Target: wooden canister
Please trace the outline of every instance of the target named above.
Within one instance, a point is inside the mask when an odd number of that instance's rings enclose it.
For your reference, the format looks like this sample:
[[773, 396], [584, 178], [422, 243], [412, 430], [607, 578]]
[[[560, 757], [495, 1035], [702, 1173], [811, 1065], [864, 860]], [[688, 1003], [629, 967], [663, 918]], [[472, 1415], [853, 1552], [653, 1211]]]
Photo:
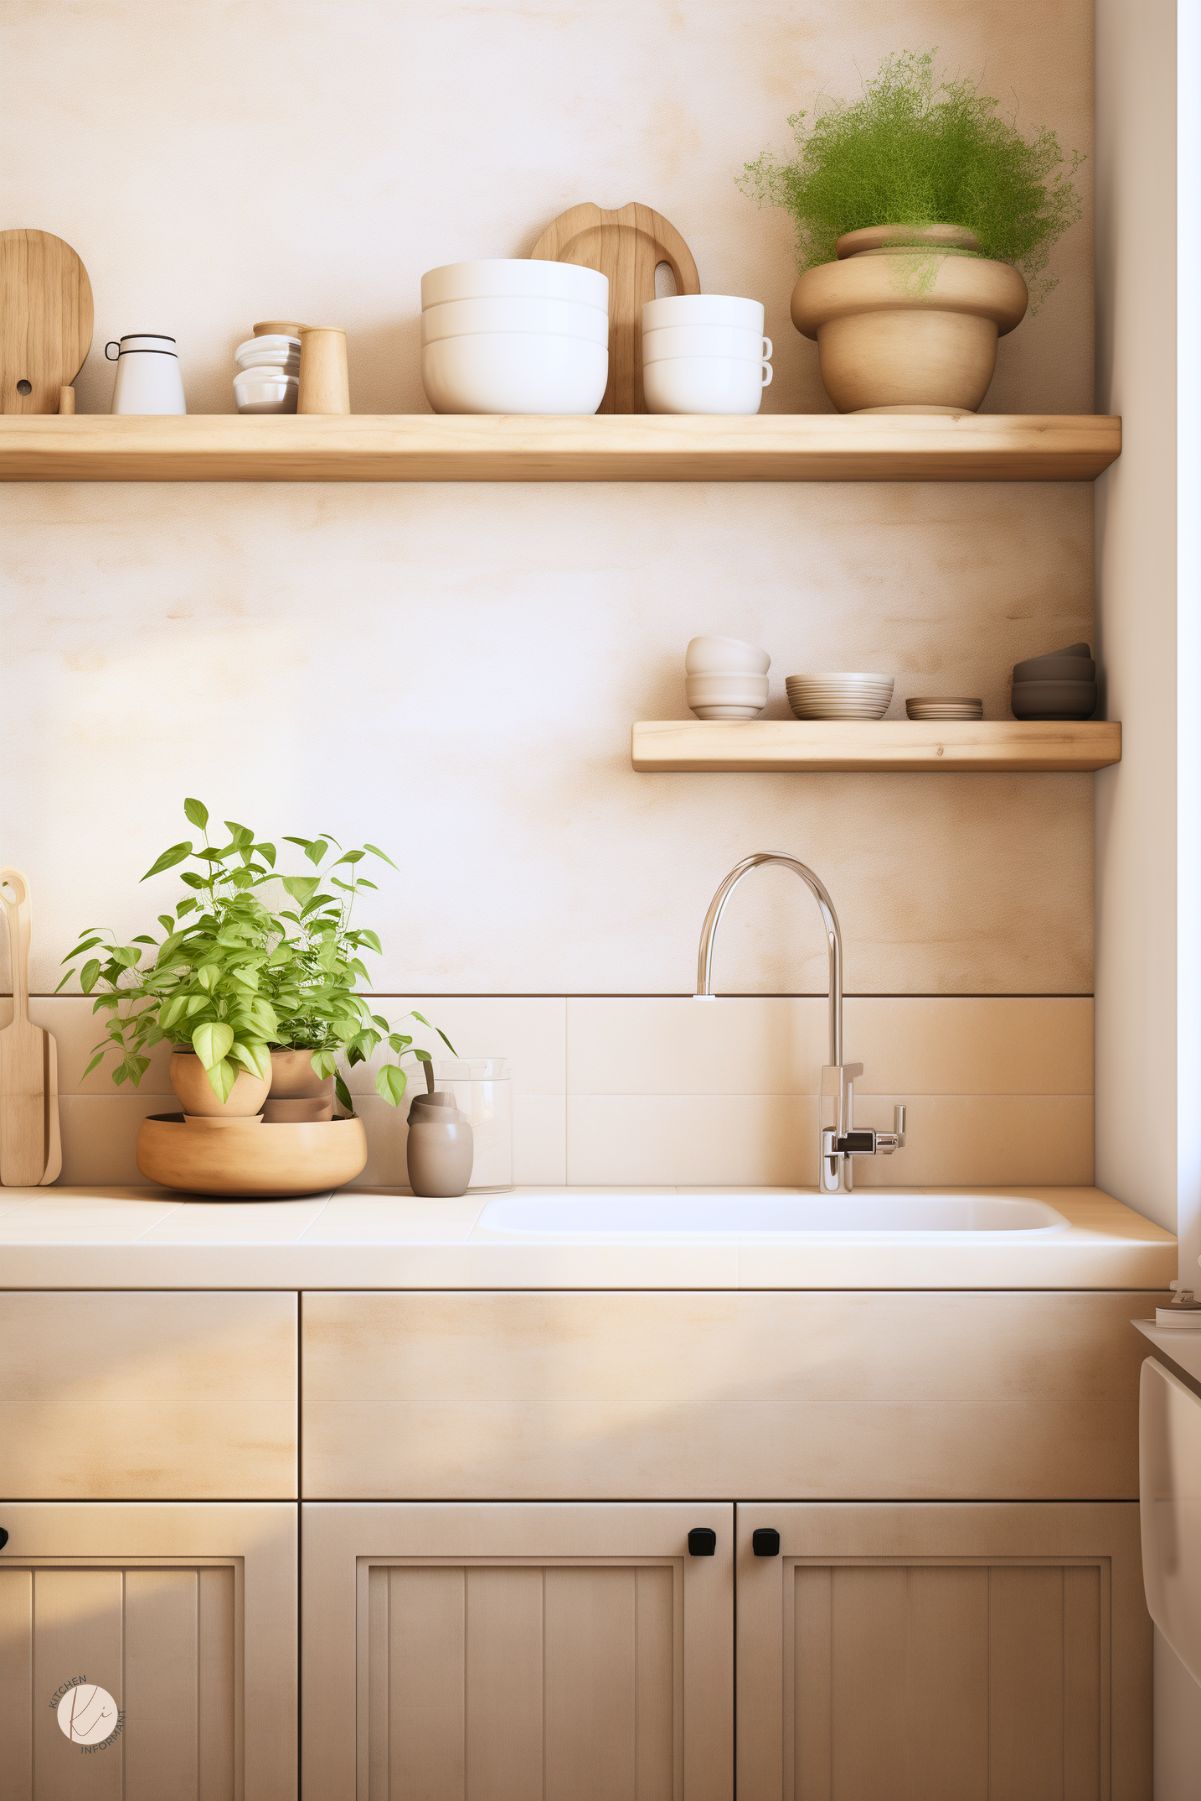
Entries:
[[305, 327], [301, 331], [298, 414], [345, 415], [350, 413], [346, 332], [340, 328]]

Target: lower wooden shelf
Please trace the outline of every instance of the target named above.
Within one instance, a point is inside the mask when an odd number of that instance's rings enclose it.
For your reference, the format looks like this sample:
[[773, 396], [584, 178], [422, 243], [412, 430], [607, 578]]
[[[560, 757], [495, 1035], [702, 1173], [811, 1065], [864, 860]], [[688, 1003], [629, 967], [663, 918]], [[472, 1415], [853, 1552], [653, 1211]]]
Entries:
[[1121, 755], [1121, 725], [1110, 721], [1024, 721], [988, 720], [967, 722], [742, 720], [742, 721], [674, 720], [637, 722], [632, 729], [632, 759], [635, 770], [651, 772], [1038, 772], [1093, 771], [1119, 762]]

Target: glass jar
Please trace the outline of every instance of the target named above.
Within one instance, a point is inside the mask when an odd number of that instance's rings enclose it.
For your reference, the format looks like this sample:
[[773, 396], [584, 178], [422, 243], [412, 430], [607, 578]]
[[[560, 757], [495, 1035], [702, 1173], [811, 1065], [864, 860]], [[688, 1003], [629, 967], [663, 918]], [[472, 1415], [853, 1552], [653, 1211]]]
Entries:
[[467, 1115], [473, 1131], [474, 1159], [468, 1192], [501, 1192], [513, 1188], [512, 1084], [508, 1060], [500, 1058], [436, 1058], [433, 1068], [437, 1089], [451, 1093], [461, 1111]]

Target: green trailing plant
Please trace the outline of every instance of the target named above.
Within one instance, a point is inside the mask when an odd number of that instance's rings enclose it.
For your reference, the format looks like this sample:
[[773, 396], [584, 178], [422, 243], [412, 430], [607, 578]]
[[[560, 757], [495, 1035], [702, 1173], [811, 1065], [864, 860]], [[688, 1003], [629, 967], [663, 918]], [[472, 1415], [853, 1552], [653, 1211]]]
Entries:
[[1025, 134], [973, 80], [936, 78], [934, 51], [897, 53], [886, 58], [857, 99], [824, 101], [812, 111], [790, 115], [795, 153], [784, 161], [768, 151], [746, 166], [739, 185], [760, 203], [783, 207], [794, 220], [801, 268], [833, 260], [839, 236], [866, 226], [951, 224], [970, 228], [980, 241], [979, 255], [1015, 264], [1026, 278], [1033, 300], [1044, 298], [1054, 284], [1045, 274], [1050, 248], [1082, 212], [1072, 178], [1083, 157], [1063, 152], [1057, 135], [1048, 128]]
[[[227, 1101], [240, 1069], [269, 1078], [271, 1048], [308, 1049], [317, 1074], [335, 1076], [339, 1099], [349, 1112], [354, 1107], [337, 1059], [353, 1064], [367, 1060], [385, 1042], [393, 1057], [377, 1070], [376, 1089], [389, 1104], [398, 1105], [407, 1086], [404, 1058], [430, 1061], [430, 1054], [372, 1009], [356, 985], [370, 981], [361, 953], [383, 949], [375, 932], [351, 922], [358, 890], [378, 887], [357, 867], [370, 854], [395, 868], [387, 854], [373, 844], [344, 851], [333, 837], [283, 839], [303, 849], [311, 872], [291, 875], [278, 870], [277, 846], [237, 821], [223, 821], [228, 840], [210, 843], [208, 809], [200, 800], [188, 799], [183, 810], [203, 841], [183, 840], [167, 848], [141, 879], [145, 881], [177, 867], [186, 893], [157, 920], [161, 937], [147, 931], [122, 944], [108, 927], [87, 927], [67, 957], [59, 989], [75, 976], [105, 1022], [104, 1035], [93, 1050], [85, 1075], [111, 1055], [113, 1082], [137, 1087], [159, 1042], [197, 1053], [220, 1100]], [[429, 1026], [423, 1014], [405, 1015]]]
[[[383, 948], [375, 931], [353, 924], [354, 905], [361, 889], [376, 890], [377, 884], [360, 869], [368, 854], [395, 868], [390, 856], [373, 844], [346, 849], [328, 832], [314, 840], [288, 835], [284, 841], [300, 847], [313, 872], [280, 878], [292, 905], [280, 912], [289, 932], [268, 960], [271, 999], [277, 1015], [277, 1043], [288, 1048], [310, 1050], [316, 1073], [335, 1076], [340, 1101], [351, 1110], [350, 1095], [336, 1061], [341, 1053], [351, 1065], [368, 1060], [383, 1043], [393, 1056], [376, 1070], [376, 1091], [393, 1106], [401, 1103], [407, 1087], [406, 1057], [429, 1063], [431, 1053], [415, 1044], [412, 1034], [397, 1030], [356, 991], [357, 983], [370, 983], [362, 952], [380, 953]], [[444, 1033], [414, 1009], [404, 1016], [432, 1029], [453, 1054], [454, 1047]]]

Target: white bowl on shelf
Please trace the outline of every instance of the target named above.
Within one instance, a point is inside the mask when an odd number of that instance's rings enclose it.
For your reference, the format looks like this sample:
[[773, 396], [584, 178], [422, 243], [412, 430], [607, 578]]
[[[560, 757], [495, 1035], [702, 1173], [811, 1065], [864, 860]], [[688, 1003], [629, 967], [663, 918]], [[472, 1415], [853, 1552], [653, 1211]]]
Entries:
[[690, 675], [739, 673], [751, 675], [767, 675], [771, 662], [770, 654], [752, 643], [720, 635], [702, 635], [693, 638], [688, 644], [685, 655], [685, 670]]
[[750, 298], [707, 294], [664, 296], [644, 303], [642, 310], [642, 329], [644, 334], [668, 327], [720, 326], [746, 329], [757, 337], [763, 337], [765, 316], [763, 303]]
[[648, 410], [651, 414], [750, 415], [759, 412], [763, 390], [772, 380], [772, 364], [739, 357], [683, 356], [644, 364], [642, 373], [644, 394]]
[[769, 687], [767, 675], [727, 672], [701, 675], [689, 674], [684, 685], [688, 708], [700, 718], [747, 718], [757, 716], [767, 703]]
[[440, 266], [421, 276], [421, 301], [423, 309], [451, 301], [496, 297], [529, 296], [569, 300], [608, 312], [608, 278], [600, 272], [568, 263], [539, 259], [521, 258], [513, 259], [483, 259]]
[[240, 370], [258, 367], [285, 368], [294, 373], [298, 372], [300, 353], [300, 337], [283, 334], [264, 334], [245, 341], [237, 346], [234, 355], [236, 369]]
[[299, 388], [298, 376], [286, 370], [269, 366], [252, 366], [236, 372], [233, 383], [236, 408], [240, 414], [293, 414], [297, 411]]
[[465, 300], [442, 303], [426, 308], [421, 315], [421, 335], [423, 344], [454, 337], [496, 333], [545, 333], [583, 338], [593, 343], [607, 345], [609, 337], [608, 313], [599, 308], [570, 301], [532, 296]]
[[541, 333], [497, 332], [441, 339], [423, 346], [421, 355], [422, 381], [431, 406], [439, 414], [587, 415], [595, 413], [604, 395], [608, 376], [608, 347], [579, 337]]

